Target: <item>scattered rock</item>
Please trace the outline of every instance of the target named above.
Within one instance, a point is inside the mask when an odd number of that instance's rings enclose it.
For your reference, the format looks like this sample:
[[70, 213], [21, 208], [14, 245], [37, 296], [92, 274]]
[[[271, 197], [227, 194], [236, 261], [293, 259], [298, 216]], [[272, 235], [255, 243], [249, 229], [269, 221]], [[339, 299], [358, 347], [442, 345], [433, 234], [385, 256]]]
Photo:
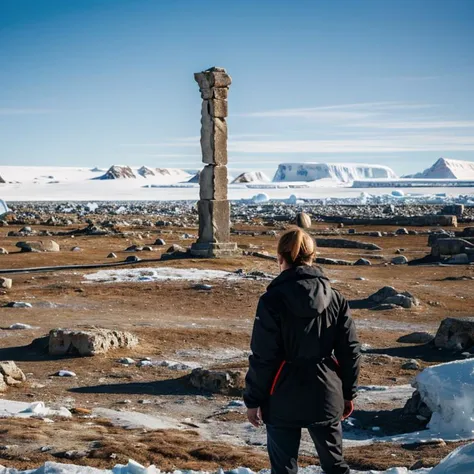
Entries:
[[361, 258], [354, 262], [354, 265], [363, 265], [368, 266], [372, 265], [370, 261], [364, 258]]
[[73, 252], [79, 252], [83, 250], [79, 247], [75, 246], [76, 247], [72, 247], [71, 250]]
[[111, 330], [98, 328], [84, 330], [60, 329], [54, 329], [50, 331], [48, 349], [50, 355], [60, 355], [73, 354], [83, 356], [90, 356], [107, 353], [110, 349], [127, 348], [135, 347], [138, 343], [138, 338], [134, 335], [128, 332]]
[[414, 359], [412, 359], [402, 364], [401, 368], [407, 370], [419, 370], [420, 368], [420, 364]]
[[368, 297], [369, 300], [380, 303], [387, 299], [387, 298], [392, 297], [400, 293], [394, 288], [389, 286], [385, 286], [380, 289], [375, 293]]
[[121, 358], [119, 361], [119, 363], [126, 365], [132, 365], [136, 363], [136, 361], [134, 359], [125, 357], [126, 358]]
[[409, 233], [407, 229], [405, 228], [400, 228], [395, 231], [396, 236], [397, 235], [409, 235]]
[[166, 253], [186, 253], [186, 249], [183, 247], [177, 244], [173, 244], [172, 246], [167, 249]]
[[158, 238], [154, 243], [154, 245], [161, 246], [167, 245], [166, 244], [165, 240], [164, 240], [160, 238]]
[[401, 265], [409, 263], [407, 257], [401, 255], [393, 258], [392, 257], [391, 263], [395, 265]]
[[137, 263], [141, 261], [142, 260], [138, 257], [134, 255], [129, 255], [125, 260], [125, 262], [130, 263]]
[[424, 467], [425, 465], [424, 461], [422, 460], [418, 460], [408, 468], [410, 469], [408, 470], [412, 471], [420, 469]]
[[30, 325], [22, 323], [14, 323], [8, 327], [8, 329], [13, 330], [24, 330], [30, 329], [34, 328]]
[[32, 308], [32, 306], [30, 303], [24, 302], [10, 302], [5, 305], [6, 307], [19, 308]]
[[307, 229], [311, 227], [311, 219], [309, 215], [304, 212], [299, 212], [301, 213], [298, 213], [295, 220], [295, 224], [299, 227], [303, 229]]
[[400, 337], [396, 342], [403, 343], [422, 344], [426, 344], [432, 342], [434, 338], [434, 336], [433, 335], [426, 332], [414, 332]]
[[145, 246], [141, 249], [144, 251], [153, 251], [154, 249], [150, 246]]
[[23, 242], [23, 241], [17, 243], [16, 246], [21, 249], [21, 252], [59, 252], [60, 248], [59, 244], [52, 240], [48, 240], [44, 241], [27, 241]]
[[192, 288], [196, 290], [210, 291], [213, 288], [212, 285], [206, 284], [194, 284]]
[[[370, 302], [379, 303], [385, 305], [394, 305], [399, 306], [405, 308], [410, 308], [419, 304], [418, 300], [412, 295], [408, 292], [398, 292], [395, 288], [388, 286], [382, 288], [375, 293], [369, 296], [367, 299]], [[377, 309], [381, 309], [378, 306]]]
[[375, 244], [346, 239], [336, 239], [320, 238], [316, 238], [315, 240], [318, 247], [327, 248], [349, 248], [353, 249], [376, 250], [383, 250]]
[[3, 248], [0, 248], [0, 254], [3, 254], [6, 255], [10, 253], [5, 249]]
[[436, 347], [462, 352], [474, 346], [474, 318], [446, 318], [441, 323], [434, 340], [434, 343]]
[[12, 280], [8, 278], [0, 277], [0, 288], [9, 289], [13, 288], [12, 287], [13, 282]]
[[221, 371], [198, 368], [193, 370], [189, 377], [190, 384], [196, 389], [229, 395], [241, 395], [242, 392], [245, 386], [245, 375], [244, 371], [236, 370], [223, 370]]
[[384, 300], [384, 304], [393, 304], [408, 309], [412, 307], [413, 305], [413, 299], [409, 297], [402, 294], [396, 294], [398, 295], [391, 296]]
[[114, 253], [109, 253], [107, 256], [107, 258], [113, 258], [113, 259], [117, 258], [117, 255]]
[[5, 392], [8, 386], [19, 386], [26, 381], [26, 377], [24, 373], [16, 366], [15, 362], [11, 361], [0, 361], [0, 392]]
[[432, 412], [428, 406], [422, 401], [421, 395], [419, 391], [415, 390], [410, 399], [406, 403], [403, 409], [404, 415], [412, 416], [416, 416], [420, 421], [424, 420], [427, 425], [432, 416]]

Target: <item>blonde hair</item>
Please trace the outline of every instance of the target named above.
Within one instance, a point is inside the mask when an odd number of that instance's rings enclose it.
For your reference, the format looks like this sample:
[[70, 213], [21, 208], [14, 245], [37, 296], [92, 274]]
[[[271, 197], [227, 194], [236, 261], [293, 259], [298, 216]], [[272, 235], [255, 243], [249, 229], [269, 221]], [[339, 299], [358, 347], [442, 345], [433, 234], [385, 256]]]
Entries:
[[278, 254], [290, 265], [295, 266], [312, 264], [316, 252], [315, 249], [316, 245], [312, 237], [300, 228], [293, 228], [284, 233], [280, 238], [277, 250]]

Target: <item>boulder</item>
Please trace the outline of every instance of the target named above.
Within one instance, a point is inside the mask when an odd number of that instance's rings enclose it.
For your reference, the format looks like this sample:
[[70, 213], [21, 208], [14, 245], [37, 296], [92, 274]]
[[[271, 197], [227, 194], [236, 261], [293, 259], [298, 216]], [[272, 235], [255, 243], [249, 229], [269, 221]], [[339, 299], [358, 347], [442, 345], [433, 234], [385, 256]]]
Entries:
[[[353, 262], [347, 260], [328, 258], [322, 257], [318, 257], [313, 261], [317, 264], [326, 265], [341, 265], [348, 266], [353, 265]], [[275, 256], [275, 260], [277, 259]]]
[[383, 249], [376, 244], [346, 239], [315, 238], [315, 240], [318, 247], [327, 248], [349, 248], [354, 249], [373, 250], [378, 251]]
[[298, 213], [295, 220], [295, 224], [299, 227], [303, 229], [307, 229], [311, 227], [311, 219], [309, 215], [304, 212], [299, 212], [301, 213]]
[[5, 391], [8, 386], [18, 386], [26, 381], [26, 377], [24, 373], [16, 366], [15, 362], [11, 361], [0, 361], [0, 392]]
[[237, 396], [241, 395], [245, 387], [245, 372], [241, 370], [209, 370], [198, 368], [193, 370], [189, 377], [190, 384], [196, 389], [233, 396]]
[[154, 245], [161, 246], [167, 245], [166, 244], [166, 243], [163, 239], [159, 238], [154, 242]]
[[385, 286], [377, 291], [377, 292], [369, 296], [368, 299], [372, 301], [377, 303], [381, 303], [385, 301], [387, 298], [392, 297], [400, 293], [394, 288], [389, 286]]
[[403, 409], [403, 414], [410, 416], [415, 416], [421, 421], [428, 423], [432, 416], [432, 412], [428, 406], [422, 400], [421, 393], [417, 390], [415, 390], [412, 396], [406, 403]]
[[138, 338], [130, 332], [111, 330], [99, 328], [92, 328], [83, 330], [63, 329], [55, 329], [51, 330], [49, 336], [48, 351], [50, 355], [69, 355], [92, 356], [98, 354], [103, 354], [113, 349], [124, 348], [134, 348], [138, 343]]
[[474, 244], [464, 239], [460, 238], [439, 238], [432, 244], [431, 251], [431, 255], [435, 257], [446, 256], [451, 256], [466, 253], [466, 249], [474, 248]]
[[464, 352], [474, 346], [474, 318], [446, 318], [441, 323], [434, 340], [435, 347]]
[[52, 240], [47, 240], [43, 241], [22, 241], [17, 243], [16, 246], [21, 249], [21, 252], [59, 252], [60, 248], [59, 244]]
[[400, 306], [407, 309], [411, 308], [413, 306], [413, 302], [412, 298], [402, 294], [398, 294], [387, 298], [382, 302], [385, 304], [391, 304], [395, 305]]
[[425, 344], [429, 343], [433, 341], [434, 337], [433, 335], [426, 332], [414, 332], [400, 337], [400, 338], [396, 341], [400, 343], [417, 344]]
[[401, 265], [409, 263], [407, 257], [401, 255], [393, 258], [392, 257], [391, 263], [395, 265]]
[[420, 369], [420, 365], [417, 360], [413, 359], [411, 359], [403, 364], [402, 364], [401, 368], [405, 370], [418, 370]]
[[468, 264], [470, 263], [470, 259], [467, 253], [460, 253], [460, 254], [454, 255], [447, 260], [446, 263], [449, 264]]
[[9, 289], [13, 288], [12, 287], [13, 282], [12, 280], [8, 278], [0, 277], [0, 288]]
[[370, 266], [371, 264], [371, 263], [368, 259], [362, 258], [361, 258], [354, 262], [354, 265], [359, 265]]

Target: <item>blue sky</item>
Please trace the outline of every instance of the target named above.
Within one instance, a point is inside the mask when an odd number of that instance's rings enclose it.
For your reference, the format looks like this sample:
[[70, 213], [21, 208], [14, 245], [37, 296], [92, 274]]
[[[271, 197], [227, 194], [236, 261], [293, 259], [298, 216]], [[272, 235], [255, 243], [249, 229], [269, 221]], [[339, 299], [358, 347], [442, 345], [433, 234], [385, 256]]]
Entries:
[[226, 67], [233, 80], [229, 96], [230, 169], [260, 169], [270, 172], [281, 162], [315, 161], [379, 163], [393, 167], [398, 174], [418, 171], [431, 165], [439, 156], [474, 160], [474, 0], [219, 0], [0, 0], [0, 165], [106, 166], [117, 164], [201, 168], [199, 143], [200, 97], [193, 73], [214, 65]]

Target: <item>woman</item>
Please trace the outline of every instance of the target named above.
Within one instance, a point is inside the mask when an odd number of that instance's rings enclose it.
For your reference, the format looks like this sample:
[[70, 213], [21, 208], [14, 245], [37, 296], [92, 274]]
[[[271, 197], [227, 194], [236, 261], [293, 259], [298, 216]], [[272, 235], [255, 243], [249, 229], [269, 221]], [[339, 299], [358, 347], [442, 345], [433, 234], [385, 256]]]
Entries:
[[273, 474], [287, 474], [296, 470], [302, 428], [308, 429], [317, 450], [322, 468], [326, 474], [347, 474], [351, 471], [342, 456], [342, 442], [341, 419], [348, 416], [352, 411], [360, 365], [360, 347], [347, 301], [336, 291], [330, 287], [329, 281], [319, 269], [311, 266], [315, 255], [315, 245], [313, 239], [303, 230], [295, 228], [281, 236], [278, 246], [278, 257], [281, 273], [269, 286], [266, 293], [260, 298], [252, 335], [250, 365], [246, 380], [244, 400], [248, 410], [249, 421], [256, 427], [266, 424], [268, 441], [267, 445]]

